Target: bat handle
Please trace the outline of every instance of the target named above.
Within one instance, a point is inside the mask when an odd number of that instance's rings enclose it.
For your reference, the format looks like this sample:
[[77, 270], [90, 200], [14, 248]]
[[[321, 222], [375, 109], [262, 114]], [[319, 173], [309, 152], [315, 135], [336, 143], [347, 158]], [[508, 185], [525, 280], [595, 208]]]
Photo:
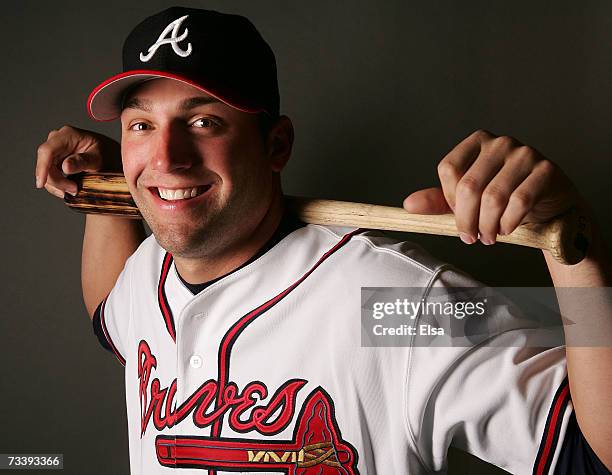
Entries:
[[[299, 197], [286, 197], [287, 207], [305, 222], [315, 224], [341, 225], [383, 230], [453, 236], [459, 235], [454, 214], [432, 215], [423, 215], [408, 213], [402, 208], [360, 203], [353, 203], [331, 200], [311, 199]], [[557, 261], [566, 265], [579, 263], [585, 256], [590, 238], [590, 230], [589, 221], [574, 208], [549, 222], [519, 225], [510, 235], [496, 237], [497, 241], [512, 244], [548, 250]]]

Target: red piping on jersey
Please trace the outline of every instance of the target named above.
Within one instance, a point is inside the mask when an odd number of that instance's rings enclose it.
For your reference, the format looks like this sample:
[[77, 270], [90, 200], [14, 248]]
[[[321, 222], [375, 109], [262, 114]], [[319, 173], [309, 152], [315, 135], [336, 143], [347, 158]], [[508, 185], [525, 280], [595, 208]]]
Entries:
[[158, 300], [160, 309], [168, 332], [173, 340], [176, 341], [175, 326], [172, 312], [167, 300], [164, 288], [168, 273], [173, 260], [172, 254], [166, 252], [163, 262], [158, 288]]
[[549, 467], [555, 451], [554, 449], [558, 441], [563, 412], [570, 400], [569, 385], [567, 378], [565, 378], [558, 390], [551, 406], [551, 410], [548, 416], [547, 421], [538, 456], [534, 465], [534, 475], [544, 475]]
[[[295, 282], [277, 295], [245, 315], [233, 325], [223, 338], [220, 346], [218, 362], [219, 367], [218, 382], [218, 392], [215, 407], [218, 407], [222, 402], [222, 397], [224, 390], [229, 378], [229, 367], [231, 350], [237, 338], [248, 325], [284, 298], [309, 276], [328, 258], [347, 243], [353, 236], [363, 231], [363, 229], [358, 229], [343, 236], [341, 240], [321, 256], [317, 262], [303, 275]], [[222, 415], [215, 422], [211, 430], [211, 436], [216, 438], [220, 436], [223, 419]], [[209, 470], [209, 474], [214, 475], [216, 470]]]
[[115, 355], [121, 364], [125, 366], [126, 362], [125, 360], [117, 349], [111, 338], [106, 326], [105, 321], [105, 308], [106, 302], [108, 297], [104, 299], [100, 308], [100, 319], [101, 327], [103, 331], [104, 335], [112, 350]]

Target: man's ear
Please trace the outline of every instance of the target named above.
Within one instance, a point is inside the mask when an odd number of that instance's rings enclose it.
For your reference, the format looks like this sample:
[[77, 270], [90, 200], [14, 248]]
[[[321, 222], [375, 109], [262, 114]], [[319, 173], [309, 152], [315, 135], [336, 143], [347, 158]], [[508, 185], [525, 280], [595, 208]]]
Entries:
[[266, 142], [268, 153], [273, 172], [279, 172], [284, 168], [290, 157], [294, 139], [294, 131], [292, 123], [288, 116], [281, 115], [270, 129], [268, 133]]

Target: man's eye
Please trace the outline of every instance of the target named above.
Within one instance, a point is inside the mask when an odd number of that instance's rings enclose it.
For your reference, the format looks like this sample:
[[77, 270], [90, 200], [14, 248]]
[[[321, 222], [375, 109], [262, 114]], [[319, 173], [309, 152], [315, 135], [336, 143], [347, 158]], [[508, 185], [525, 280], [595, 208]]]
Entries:
[[193, 126], [201, 128], [212, 128], [216, 126], [216, 124], [213, 120], [206, 118], [199, 118], [192, 123]]
[[131, 125], [130, 124], [129, 130], [136, 131], [143, 131], [148, 129], [149, 128], [148, 124], [141, 122], [137, 123], [135, 123]]

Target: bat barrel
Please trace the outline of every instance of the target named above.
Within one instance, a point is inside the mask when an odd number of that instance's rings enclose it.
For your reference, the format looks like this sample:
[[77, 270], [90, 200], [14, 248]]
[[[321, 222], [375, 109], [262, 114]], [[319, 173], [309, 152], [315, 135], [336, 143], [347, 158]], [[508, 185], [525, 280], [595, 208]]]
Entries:
[[72, 177], [76, 182], [78, 186], [78, 192], [76, 196], [66, 194], [64, 199], [66, 204], [75, 211], [86, 213], [111, 215], [127, 217], [137, 219], [142, 217], [133, 200], [124, 177], [121, 173], [105, 172], [107, 173], [82, 173]]

